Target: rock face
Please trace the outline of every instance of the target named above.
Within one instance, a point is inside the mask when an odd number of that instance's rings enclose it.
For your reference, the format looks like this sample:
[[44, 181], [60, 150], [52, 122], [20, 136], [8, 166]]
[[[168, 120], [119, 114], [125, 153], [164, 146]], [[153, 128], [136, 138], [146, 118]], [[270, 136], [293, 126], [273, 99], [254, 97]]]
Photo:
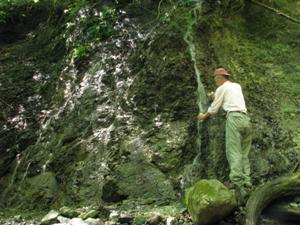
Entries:
[[[236, 11], [244, 1], [189, 1], [188, 6], [179, 7], [162, 2], [161, 9], [165, 9], [167, 13], [157, 13], [158, 1], [147, 0], [155, 8], [147, 9], [132, 7], [125, 3], [141, 3], [146, 1], [88, 1], [75, 0], [74, 4], [81, 2], [77, 8], [69, 10], [73, 3], [61, 9], [62, 18], [48, 19], [49, 23], [41, 24], [21, 42], [1, 47], [0, 62], [0, 128], [0, 192], [4, 193], [0, 200], [5, 206], [20, 206], [24, 208], [47, 207], [66, 205], [92, 205], [102, 201], [110, 203], [126, 200], [167, 202], [176, 199], [176, 195], [202, 177], [213, 177], [223, 181], [228, 179], [228, 167], [224, 152], [224, 115], [211, 117], [198, 131], [195, 116], [199, 110], [197, 104], [197, 85], [194, 66], [201, 70], [201, 78], [206, 91], [215, 90], [215, 84], [209, 75], [215, 66], [224, 65], [232, 74], [233, 80], [239, 82], [243, 88], [250, 116], [253, 122], [254, 138], [251, 159], [254, 184], [292, 169], [297, 162], [289, 127], [299, 129], [300, 117], [295, 115], [299, 112], [299, 75], [300, 30], [274, 15], [268, 15], [263, 9], [252, 6], [245, 11]], [[192, 60], [184, 40], [188, 21], [184, 17], [193, 11], [194, 3], [208, 3], [207, 14], [203, 13], [204, 20], [194, 21], [193, 32], [197, 63]], [[109, 26], [108, 38], [89, 39], [91, 35], [98, 35], [102, 33], [101, 23]], [[85, 53], [86, 47], [91, 54], [81, 59], [81, 64], [72, 56]], [[288, 10], [297, 9], [296, 3], [279, 2]], [[159, 26], [147, 22], [157, 20], [156, 14], [163, 16], [157, 22]], [[73, 27], [75, 32], [67, 32], [61, 27]], [[91, 43], [82, 43], [79, 37], [87, 38]], [[230, 13], [229, 7], [234, 8], [234, 15]], [[99, 23], [94, 15], [104, 20]], [[286, 90], [283, 97], [280, 91], [273, 90]], [[94, 20], [96, 27], [89, 27]], [[71, 218], [73, 212], [65, 212]], [[69, 2], [65, 1], [47, 1], [52, 2]]]
[[175, 200], [175, 193], [171, 184], [167, 179], [165, 175], [151, 164], [145, 160], [142, 155], [135, 155], [129, 159], [130, 161], [119, 166], [117, 170], [117, 184], [120, 194], [124, 195], [128, 195], [135, 198], [152, 199], [160, 199], [160, 201], [167, 200]]
[[186, 191], [185, 198], [185, 202], [195, 224], [202, 225], [207, 225], [220, 220], [231, 213], [236, 206], [236, 202], [234, 193], [228, 190], [222, 183], [217, 180], [201, 180], [194, 185]]

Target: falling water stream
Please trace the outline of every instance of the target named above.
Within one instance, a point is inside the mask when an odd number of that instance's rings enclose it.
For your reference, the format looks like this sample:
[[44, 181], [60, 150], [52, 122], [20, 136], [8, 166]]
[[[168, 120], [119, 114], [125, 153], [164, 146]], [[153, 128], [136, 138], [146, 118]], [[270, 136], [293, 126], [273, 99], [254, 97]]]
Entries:
[[[202, 3], [200, 1], [196, 6], [190, 13], [190, 17], [188, 21], [187, 29], [184, 37], [184, 41], [187, 43], [190, 56], [192, 61], [194, 65], [194, 70], [196, 75], [197, 85], [197, 102], [199, 110], [199, 113], [204, 113], [207, 109], [207, 107], [208, 101], [204, 86], [201, 80], [201, 72], [200, 72], [197, 60], [196, 47], [194, 42], [193, 33], [193, 27], [196, 22], [196, 18], [197, 18], [196, 14], [197, 12], [201, 12]], [[197, 155], [194, 160], [193, 164], [197, 164], [200, 156], [201, 154], [201, 136], [202, 124], [201, 122], [197, 122], [197, 149], [198, 147]]]

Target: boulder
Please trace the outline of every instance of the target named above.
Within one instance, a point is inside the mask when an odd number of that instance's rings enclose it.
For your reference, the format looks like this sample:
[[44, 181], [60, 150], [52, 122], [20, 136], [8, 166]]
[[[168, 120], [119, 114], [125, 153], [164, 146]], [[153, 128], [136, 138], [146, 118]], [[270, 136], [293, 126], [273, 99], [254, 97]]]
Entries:
[[79, 214], [77, 211], [68, 207], [65, 206], [61, 208], [60, 207], [59, 211], [62, 216], [69, 218], [73, 218], [78, 216]]
[[58, 192], [58, 185], [55, 176], [55, 174], [51, 172], [47, 172], [40, 174], [31, 178], [28, 178], [24, 184], [22, 186], [23, 192], [24, 190], [23, 197], [26, 201], [27, 204], [32, 205], [30, 206], [31, 208], [34, 204], [40, 208], [47, 208], [54, 201], [57, 196]]
[[185, 203], [194, 223], [198, 225], [206, 225], [211, 224], [222, 219], [233, 211], [237, 204], [236, 202], [234, 193], [228, 190], [222, 183], [217, 180], [201, 180], [188, 189], [185, 194]]
[[98, 217], [96, 216], [100, 213], [96, 210], [92, 210], [94, 209], [87, 211], [81, 214], [80, 213], [80, 218], [84, 220], [88, 219], [89, 218], [93, 218]]
[[59, 212], [55, 211], [56, 210], [51, 210], [46, 216], [45, 215], [41, 221], [41, 224], [43, 225], [52, 224], [56, 222], [60, 222], [58, 220]]
[[57, 218], [60, 223], [64, 224], [68, 224], [71, 219], [61, 216], [58, 216]]
[[147, 199], [163, 201], [175, 200], [176, 198], [175, 192], [171, 183], [168, 179], [166, 175], [156, 168], [153, 164], [149, 163], [145, 157], [142, 153], [134, 153], [129, 156], [129, 160], [122, 164], [117, 167], [117, 175], [116, 184], [118, 188], [118, 192], [120, 195], [127, 196], [130, 198], [143, 199]]

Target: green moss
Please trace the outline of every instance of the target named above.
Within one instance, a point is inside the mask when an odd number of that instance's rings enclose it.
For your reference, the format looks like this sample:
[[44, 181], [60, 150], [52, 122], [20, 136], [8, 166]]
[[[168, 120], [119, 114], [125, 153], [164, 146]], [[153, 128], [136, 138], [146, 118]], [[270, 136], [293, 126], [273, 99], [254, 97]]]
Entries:
[[194, 185], [190, 188], [186, 190], [185, 197], [185, 203], [192, 218], [195, 224], [208, 224], [213, 222], [218, 221], [223, 218], [227, 215], [232, 212], [236, 205], [235, 197], [234, 193], [229, 191], [223, 184], [216, 180], [201, 180]]
[[[294, 62], [299, 56], [299, 51], [293, 48], [292, 40], [299, 40], [299, 32], [294, 25], [285, 20], [281, 21], [281, 18], [271, 13], [270, 15], [263, 9], [255, 6], [249, 7], [242, 16], [238, 13], [222, 20], [222, 26], [218, 26], [213, 23], [208, 32], [209, 48], [206, 52], [206, 58], [211, 57], [213, 58], [210, 71], [215, 67], [221, 65], [227, 68], [232, 74], [232, 79], [241, 84], [246, 100], [247, 106], [253, 125], [253, 145], [251, 156], [253, 164], [253, 177], [276, 175], [276, 173], [282, 173], [289, 170], [295, 162], [292, 158], [297, 154], [293, 149], [295, 145], [292, 140], [294, 136], [298, 136], [295, 128], [300, 125], [296, 120], [295, 114], [298, 102], [290, 99], [297, 99], [296, 86], [300, 82], [292, 74], [298, 73], [299, 69]], [[214, 133], [208, 136], [212, 138], [208, 144], [209, 152], [207, 157], [210, 162], [216, 162], [223, 163], [222, 160], [215, 160], [215, 158], [222, 154], [222, 151], [214, 150], [210, 149], [216, 144], [212, 143]], [[266, 166], [256, 165], [257, 153], [262, 160], [274, 165], [265, 171]], [[210, 122], [209, 127], [210, 132], [217, 132], [211, 127], [220, 122], [216, 120]], [[274, 156], [274, 152], [280, 152], [281, 157]], [[213, 169], [221, 166], [213, 163]], [[218, 172], [213, 173], [219, 177]], [[286, 8], [289, 3], [285, 3]], [[205, 81], [210, 84], [210, 80]], [[289, 5], [292, 7], [293, 3]], [[214, 18], [218, 20], [221, 18]]]
[[47, 172], [40, 175], [27, 179], [27, 180], [21, 187], [21, 192], [23, 192], [24, 193], [23, 200], [21, 204], [23, 208], [27, 207], [28, 208], [33, 208], [38, 205], [40, 207], [38, 208], [43, 208], [47, 209], [49, 205], [50, 205], [55, 201], [59, 191], [57, 182], [53, 173]]
[[34, 224], [38, 224], [44, 216], [44, 215], [48, 213], [48, 211], [43, 211], [42, 209], [38, 209], [38, 208], [33, 210], [25, 209], [22, 210], [18, 209], [11, 209], [13, 208], [7, 209], [7, 208], [5, 209], [1, 209], [0, 218], [0, 222], [1, 224], [5, 224], [7, 223], [7, 219], [11, 218], [15, 218], [17, 217], [21, 219], [17, 222], [21, 222], [20, 223], [24, 220], [29, 221]]
[[84, 213], [83, 212], [80, 216], [81, 219], [85, 220], [89, 218], [96, 218], [98, 216], [99, 212], [96, 210], [92, 210], [88, 211]]
[[175, 199], [175, 193], [171, 184], [167, 179], [165, 175], [148, 162], [139, 154], [132, 155], [131, 161], [123, 164], [118, 167], [117, 172], [117, 178], [116, 180], [118, 188], [118, 193], [132, 198], [153, 199], [160, 202], [169, 201]]

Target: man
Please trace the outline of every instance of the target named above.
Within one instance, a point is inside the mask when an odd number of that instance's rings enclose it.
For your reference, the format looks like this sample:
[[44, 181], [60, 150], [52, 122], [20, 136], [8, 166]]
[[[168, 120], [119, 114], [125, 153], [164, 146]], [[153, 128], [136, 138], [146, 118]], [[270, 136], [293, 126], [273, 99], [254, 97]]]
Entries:
[[222, 67], [216, 69], [212, 75], [214, 77], [216, 85], [218, 86], [214, 95], [214, 99], [211, 105], [208, 109], [206, 113], [200, 113], [197, 117], [198, 121], [203, 121], [212, 115], [217, 113], [221, 106], [227, 112], [226, 127], [226, 155], [230, 168], [230, 173], [229, 177], [231, 181], [235, 186], [239, 203], [243, 204], [248, 190], [251, 186], [250, 175], [250, 165], [248, 156], [251, 146], [252, 137], [251, 132], [251, 125], [250, 120], [247, 114], [244, 98], [241, 87], [239, 84], [229, 81], [230, 74]]

